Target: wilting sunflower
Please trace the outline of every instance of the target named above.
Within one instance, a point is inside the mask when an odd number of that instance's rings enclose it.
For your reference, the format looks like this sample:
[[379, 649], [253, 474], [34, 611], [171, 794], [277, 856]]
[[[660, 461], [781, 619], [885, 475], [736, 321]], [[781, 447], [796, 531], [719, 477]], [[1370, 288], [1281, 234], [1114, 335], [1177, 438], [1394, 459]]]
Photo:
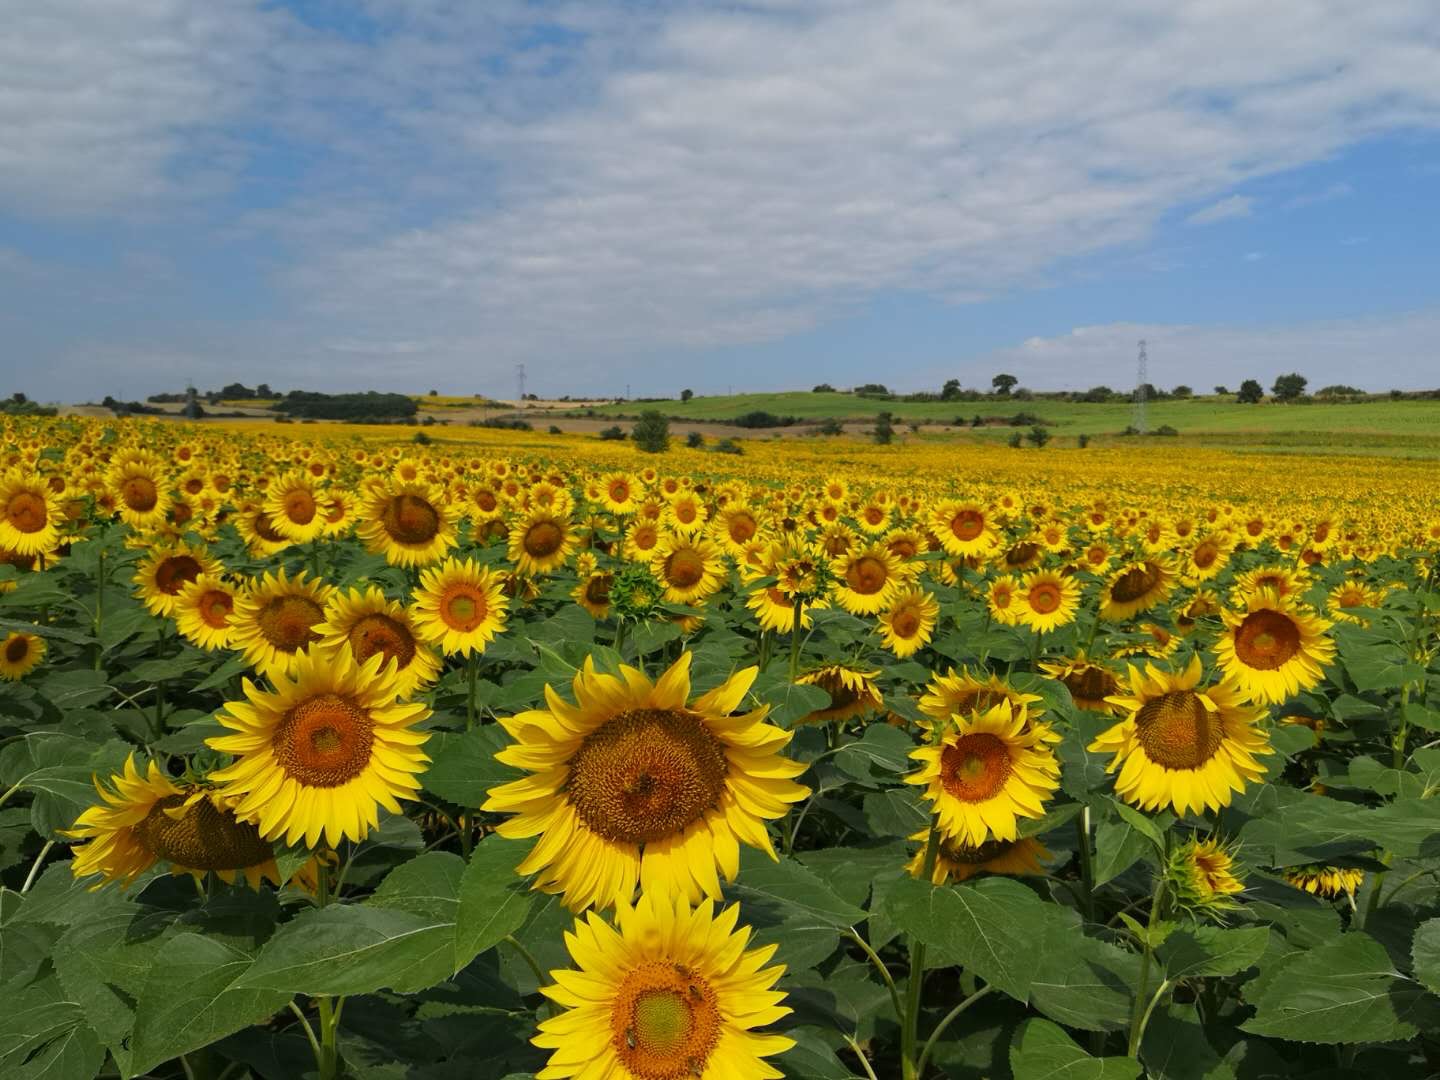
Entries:
[[12, 469], [0, 474], [0, 546], [22, 555], [41, 555], [53, 549], [59, 540], [59, 525], [64, 521], [60, 506], [52, 490], [42, 477]]
[[1250, 699], [1276, 705], [1304, 690], [1315, 687], [1323, 678], [1325, 667], [1334, 661], [1335, 642], [1325, 634], [1334, 624], [1265, 589], [1246, 597], [1246, 611], [1222, 613], [1228, 630], [1213, 644], [1218, 664]]
[[949, 500], [936, 505], [931, 515], [930, 526], [948, 554], [955, 556], [988, 554], [999, 542], [999, 536], [987, 511], [980, 503]]
[[1163, 601], [1174, 588], [1177, 578], [1173, 563], [1167, 556], [1155, 555], [1122, 566], [1108, 581], [1103, 590], [1099, 617], [1112, 621], [1123, 621], [1134, 615], [1151, 609]]
[[125, 888], [160, 860], [170, 863], [173, 874], [189, 873], [199, 878], [209, 871], [229, 883], [240, 873], [253, 888], [264, 878], [281, 883], [270, 843], [261, 838], [256, 824], [238, 818], [230, 802], [213, 789], [173, 781], [151, 760], [142, 776], [131, 754], [121, 773], [111, 775], [108, 784], [95, 777], [94, 782], [102, 802], [84, 811], [64, 835], [82, 842], [74, 846], [71, 870], [77, 880], [101, 874], [91, 891], [113, 882]]
[[916, 587], [911, 587], [897, 593], [887, 610], [881, 613], [878, 620], [878, 626], [884, 646], [899, 658], [909, 657], [930, 641], [939, 615], [939, 605], [932, 594]]
[[930, 801], [943, 837], [953, 843], [979, 847], [989, 839], [1018, 840], [1018, 818], [1042, 818], [1044, 802], [1059, 788], [1060, 766], [1034, 726], [1028, 729], [1024, 707], [1015, 713], [1006, 702], [983, 712], [951, 716], [942, 729], [940, 742], [916, 748], [909, 756], [922, 764], [905, 782], [926, 787], [922, 797]]
[[747, 1080], [780, 1077], [784, 1074], [762, 1059], [788, 1050], [795, 1042], [786, 1036], [759, 1034], [754, 1030], [790, 1014], [783, 992], [772, 989], [785, 971], [783, 964], [767, 967], [778, 945], [747, 950], [751, 929], [737, 927], [739, 908], [734, 904], [716, 915], [709, 899], [693, 910], [684, 898], [645, 893], [633, 908], [626, 901], [618, 904], [614, 928], [594, 911], [576, 919], [574, 931], [564, 937], [577, 970], [552, 970], [556, 983], [541, 991], [566, 1011], [541, 1022], [532, 1043], [553, 1052], [537, 1079], [636, 1080]]
[[618, 676], [599, 672], [589, 658], [574, 680], [575, 706], [547, 686], [545, 710], [534, 710], [500, 721], [516, 742], [495, 755], [501, 762], [529, 770], [530, 776], [491, 789], [482, 810], [515, 814], [497, 829], [504, 837], [540, 839], [516, 872], [537, 875], [535, 887], [562, 896], [571, 910], [629, 902], [638, 883], [647, 890], [666, 889], [692, 899], [720, 896], [719, 874], [732, 881], [738, 871], [739, 841], [774, 855], [765, 822], [779, 818], [810, 792], [792, 780], [807, 767], [780, 755], [792, 734], [764, 722], [766, 707], [734, 716], [758, 671], [752, 666], [693, 701], [689, 701], [691, 654], [687, 651], [654, 684], [636, 669], [622, 666]]
[[450, 557], [440, 566], [422, 571], [419, 588], [413, 595], [414, 625], [425, 639], [439, 646], [446, 655], [470, 655], [482, 652], [495, 635], [504, 630], [508, 601], [504, 593], [502, 577], [489, 568], [481, 566], [471, 559], [458, 560]]
[[233, 615], [240, 591], [217, 574], [201, 573], [198, 577], [184, 585], [176, 599], [172, 613], [180, 633], [195, 645], [208, 651], [229, 648], [233, 633]]
[[116, 500], [115, 505], [122, 519], [133, 528], [141, 532], [158, 527], [165, 522], [172, 500], [161, 466], [147, 455], [132, 453], [116, 461], [110, 472], [109, 483]]
[[135, 575], [135, 581], [139, 588], [136, 594], [153, 614], [164, 618], [172, 615], [176, 609], [180, 592], [202, 574], [218, 575], [223, 570], [218, 561], [204, 548], [185, 543], [156, 549], [140, 563]]
[[1147, 811], [1170, 805], [1179, 813], [1211, 811], [1230, 804], [1233, 794], [1262, 779], [1265, 771], [1255, 758], [1272, 753], [1267, 734], [1258, 726], [1266, 710], [1246, 705], [1239, 687], [1227, 680], [1202, 691], [1196, 689], [1203, 672], [1198, 655], [1182, 674], [1169, 673], [1147, 664], [1143, 670], [1130, 665], [1128, 693], [1109, 698], [1127, 717], [1101, 734], [1088, 746], [1089, 751], [1113, 754], [1106, 771], [1119, 771], [1114, 790], [1126, 801]]
[[1016, 604], [1020, 623], [1037, 633], [1051, 632], [1074, 621], [1080, 600], [1080, 586], [1073, 576], [1064, 576], [1054, 571], [1035, 571], [1023, 579], [1016, 597]]
[[[1044, 875], [1043, 861], [1052, 857], [1052, 853], [1033, 837], [1005, 840], [990, 839], [978, 845], [956, 843], [942, 837], [939, 842], [931, 878], [933, 884], [942, 885], [951, 880], [964, 881], [980, 873], [1013, 876]], [[921, 830], [909, 838], [921, 842], [920, 848], [906, 866], [906, 872], [920, 878], [924, 867], [929, 830]]]
[[1244, 891], [1244, 885], [1234, 851], [1217, 838], [1192, 839], [1174, 849], [1169, 855], [1166, 877], [1174, 903], [1193, 915], [1222, 912], [1237, 906], [1232, 897]]
[[0, 678], [10, 681], [18, 681], [42, 662], [47, 650], [46, 642], [39, 636], [23, 631], [15, 631], [8, 634], [0, 644]]
[[300, 571], [290, 579], [283, 568], [274, 574], [266, 573], [260, 581], [254, 582], [237, 599], [231, 621], [231, 647], [244, 653], [247, 660], [257, 671], [272, 678], [287, 670], [300, 652], [321, 637], [315, 627], [324, 622], [324, 609], [334, 589], [319, 579], [307, 579], [306, 571]]
[[1116, 674], [1104, 666], [1088, 659], [1083, 651], [1072, 658], [1063, 658], [1053, 661], [1041, 661], [1039, 665], [1040, 670], [1063, 684], [1069, 692], [1074, 704], [1081, 709], [1108, 714], [1114, 714], [1118, 709], [1106, 699], [1121, 688]]
[[1185, 606], [1175, 614], [1176, 630], [1183, 636], [1188, 636], [1194, 632], [1200, 619], [1221, 615], [1222, 606], [1215, 592], [1200, 588]]
[[1351, 897], [1364, 881], [1364, 870], [1319, 864], [1286, 867], [1282, 872], [1285, 881], [1296, 888], [1327, 899], [1335, 899], [1342, 895]]
[[432, 649], [418, 640], [420, 635], [409, 611], [398, 601], [388, 600], [380, 588], [372, 585], [366, 589], [353, 589], [347, 594], [335, 592], [326, 606], [324, 624], [319, 629], [321, 639], [317, 647], [349, 651], [358, 665], [378, 653], [395, 665], [397, 694], [403, 698], [408, 698], [434, 681], [440, 672], [441, 662]]
[[535, 509], [513, 524], [508, 539], [508, 556], [520, 573], [529, 576], [547, 574], [563, 566], [578, 547], [578, 539], [568, 516], [543, 509]]
[[880, 674], [879, 670], [863, 670], [838, 664], [830, 664], [802, 674], [796, 680], [797, 684], [818, 686], [830, 695], [830, 704], [803, 717], [801, 723], [820, 723], [847, 719], [883, 708], [883, 698], [874, 681]]
[[717, 544], [705, 538], [671, 533], [662, 536], [650, 559], [650, 570], [665, 588], [665, 601], [676, 604], [699, 604], [720, 589], [726, 582], [726, 569], [722, 550]]
[[327, 524], [325, 498], [307, 473], [297, 471], [285, 474], [268, 487], [265, 494], [264, 508], [275, 531], [295, 543], [304, 543], [314, 540], [325, 532]]
[[388, 563], [401, 566], [425, 566], [440, 560], [456, 543], [456, 526], [461, 512], [447, 498], [443, 489], [420, 480], [408, 482], [392, 482], [372, 490], [366, 499], [357, 533], [372, 553], [383, 553]]
[[854, 547], [831, 562], [831, 571], [835, 581], [833, 596], [840, 607], [854, 615], [874, 615], [888, 607], [898, 591], [906, 584], [908, 577], [902, 570], [900, 562], [884, 543], [873, 541], [862, 547]]
[[378, 824], [378, 806], [399, 814], [399, 799], [413, 799], [429, 759], [422, 750], [430, 734], [414, 727], [431, 713], [424, 703], [398, 703], [395, 670], [379, 652], [358, 666], [347, 651], [314, 650], [298, 655], [291, 674], [272, 675], [275, 692], [264, 692], [247, 679], [242, 683], [248, 701], [227, 702], [215, 719], [235, 733], [206, 740], [209, 747], [238, 756], [233, 764], [210, 775], [225, 799], [233, 799], [237, 816], [257, 821], [261, 834], [270, 841], [283, 835], [291, 846], [302, 840], [313, 849], [323, 837], [332, 848], [342, 839], [361, 840]]

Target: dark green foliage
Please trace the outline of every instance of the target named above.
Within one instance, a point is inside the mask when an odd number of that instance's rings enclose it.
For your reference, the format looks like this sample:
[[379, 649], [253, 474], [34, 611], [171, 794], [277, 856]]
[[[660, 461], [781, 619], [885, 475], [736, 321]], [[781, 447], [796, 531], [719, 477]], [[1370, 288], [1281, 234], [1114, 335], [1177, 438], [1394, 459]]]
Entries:
[[[343, 420], [358, 422], [374, 419], [400, 419], [416, 416], [419, 405], [407, 395], [369, 391], [361, 393], [329, 394], [297, 390], [289, 393], [272, 407], [275, 411], [300, 418]], [[221, 396], [232, 396], [223, 390]]]
[[1237, 395], [1237, 402], [1250, 404], [1262, 402], [1264, 396], [1262, 386], [1256, 379], [1247, 379], [1242, 382]]
[[663, 453], [669, 450], [669, 422], [658, 410], [645, 410], [632, 430], [631, 437], [639, 449], [648, 453]]

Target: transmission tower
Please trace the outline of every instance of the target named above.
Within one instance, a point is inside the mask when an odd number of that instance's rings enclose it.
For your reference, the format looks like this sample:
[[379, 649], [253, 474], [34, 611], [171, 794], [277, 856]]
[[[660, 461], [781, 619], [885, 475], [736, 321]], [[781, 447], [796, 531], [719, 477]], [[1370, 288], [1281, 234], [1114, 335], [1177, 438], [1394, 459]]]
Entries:
[[1148, 359], [1145, 339], [1140, 339], [1139, 346], [1136, 388], [1134, 396], [1134, 405], [1132, 425], [1139, 434], [1146, 434], [1148, 430], [1146, 404], [1149, 389], [1148, 370]]
[[517, 401], [523, 402], [525, 398], [526, 389], [525, 391], [526, 378], [525, 365], [519, 362], [516, 366], [516, 374], [518, 390], [518, 394]]

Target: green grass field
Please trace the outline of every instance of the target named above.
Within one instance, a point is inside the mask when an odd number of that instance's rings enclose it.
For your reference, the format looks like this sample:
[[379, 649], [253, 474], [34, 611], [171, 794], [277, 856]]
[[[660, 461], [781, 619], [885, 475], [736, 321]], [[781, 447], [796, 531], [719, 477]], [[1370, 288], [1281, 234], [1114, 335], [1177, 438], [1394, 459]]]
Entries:
[[[1354, 404], [1249, 405], [1208, 397], [1179, 401], [1152, 402], [1148, 408], [1150, 428], [1169, 425], [1181, 433], [1177, 443], [1302, 452], [1369, 453], [1401, 456], [1440, 457], [1440, 401], [1377, 401]], [[688, 402], [633, 403], [596, 407], [596, 416], [633, 416], [645, 408], [657, 408], [668, 416], [700, 421], [723, 422], [757, 409], [807, 420], [868, 420], [882, 410], [890, 411], [898, 425], [906, 422], [949, 423], [974, 417], [1007, 417], [1023, 410], [1042, 419], [1056, 439], [1065, 442], [1083, 433], [1102, 442], [1119, 436], [1133, 418], [1131, 405], [986, 398], [980, 401], [924, 402], [879, 401], [840, 393], [783, 392], [779, 393], [697, 397]], [[1012, 429], [1005, 427], [965, 428], [965, 432], [989, 439], [1007, 439]]]

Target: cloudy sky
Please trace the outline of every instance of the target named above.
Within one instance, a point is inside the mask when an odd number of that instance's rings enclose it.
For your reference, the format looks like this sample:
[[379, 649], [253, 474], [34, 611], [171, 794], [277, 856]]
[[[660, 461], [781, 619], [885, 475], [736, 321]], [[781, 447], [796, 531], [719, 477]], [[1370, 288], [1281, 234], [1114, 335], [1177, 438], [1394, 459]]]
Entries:
[[518, 362], [539, 394], [726, 392], [879, 380], [910, 390], [953, 376], [977, 386], [1003, 368], [1037, 389], [1132, 381], [1136, 339], [1147, 338], [1154, 382], [1203, 387], [1291, 371], [1377, 389], [1440, 385], [1440, 25], [1433, 0], [1173, 0], [1025, 0], [753, 0], [749, 2], [448, 0], [0, 0], [0, 391], [68, 401], [241, 380], [291, 388], [511, 393]]

